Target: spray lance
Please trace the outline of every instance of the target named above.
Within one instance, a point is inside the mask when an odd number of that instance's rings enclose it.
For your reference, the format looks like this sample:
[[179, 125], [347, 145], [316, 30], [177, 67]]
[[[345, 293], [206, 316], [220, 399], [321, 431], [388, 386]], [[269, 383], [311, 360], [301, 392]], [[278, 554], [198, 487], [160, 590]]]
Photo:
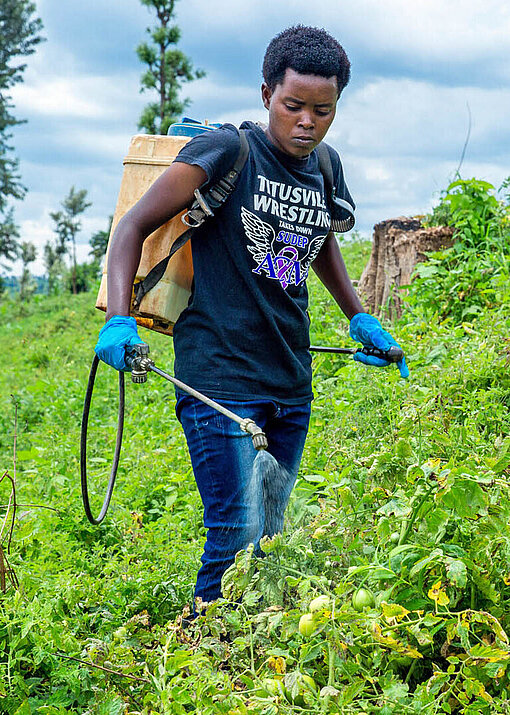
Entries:
[[149, 346], [146, 344], [139, 344], [134, 346], [126, 358], [127, 365], [132, 368], [131, 376], [133, 383], [144, 383], [147, 379], [147, 374], [150, 370], [171, 382], [178, 388], [200, 400], [209, 406], [236, 422], [240, 425], [241, 430], [251, 435], [254, 448], [258, 451], [267, 449], [268, 445], [266, 436], [260, 427], [258, 427], [254, 421], [248, 418], [241, 418], [233, 412], [191, 387], [157, 367], [149, 356]]
[[[81, 428], [81, 438], [80, 461], [82, 499], [86, 515], [91, 524], [98, 525], [104, 520], [112, 497], [120, 456], [123, 435], [125, 400], [125, 390], [124, 373], [119, 371], [119, 402], [115, 450], [103, 504], [97, 517], [93, 515], [90, 503], [87, 474], [87, 440], [89, 413], [97, 370], [100, 360], [95, 354], [91, 367], [84, 404]], [[131, 371], [131, 381], [136, 384], [146, 383], [149, 372], [153, 372], [169, 381], [184, 392], [191, 395], [237, 423], [243, 432], [251, 435], [253, 445], [259, 456], [267, 450], [268, 444], [266, 435], [254, 421], [248, 418], [242, 418], [230, 410], [157, 367], [149, 355], [149, 345], [142, 343], [133, 346], [127, 350], [125, 360]], [[352, 348], [345, 348], [321, 346], [311, 346], [310, 350], [316, 352], [340, 354], [354, 354], [359, 352], [395, 363], [403, 358], [403, 352], [399, 347], [391, 346], [387, 352], [374, 347]], [[278, 462], [267, 452], [266, 466], [269, 461], [274, 472], [278, 471]]]

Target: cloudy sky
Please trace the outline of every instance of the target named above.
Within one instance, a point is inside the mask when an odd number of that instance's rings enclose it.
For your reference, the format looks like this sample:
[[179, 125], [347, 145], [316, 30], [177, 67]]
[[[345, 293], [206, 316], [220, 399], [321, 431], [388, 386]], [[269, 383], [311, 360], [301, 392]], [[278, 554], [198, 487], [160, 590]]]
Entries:
[[[370, 236], [374, 223], [394, 216], [419, 214], [429, 210], [458, 167], [471, 116], [471, 132], [461, 173], [465, 177], [477, 176], [499, 186], [510, 170], [510, 3], [502, 0], [317, 0], [180, 0], [177, 4], [177, 22], [182, 32], [181, 47], [208, 76], [185, 86], [183, 94], [193, 101], [186, 114], [202, 120], [240, 122], [244, 119], [265, 119], [260, 100], [261, 64], [266, 44], [279, 30], [298, 22], [324, 27], [339, 39], [352, 61], [352, 80], [342, 95], [328, 140], [341, 154], [349, 187], [357, 205], [357, 230]], [[78, 258], [87, 257], [89, 237], [97, 230], [106, 228], [108, 217], [114, 210], [122, 173], [122, 163], [142, 109], [150, 96], [138, 93], [142, 67], [134, 51], [154, 18], [138, 0], [37, 0], [37, 11], [43, 22], [46, 41], [28, 61], [25, 81], [11, 92], [16, 115], [29, 121], [16, 129], [14, 140], [24, 183], [29, 191], [24, 202], [15, 206], [23, 240], [31, 240], [40, 248], [53, 236], [49, 211], [56, 211], [72, 185], [87, 190], [92, 205], [84, 216]], [[42, 260], [37, 260], [34, 273], [43, 273]]]

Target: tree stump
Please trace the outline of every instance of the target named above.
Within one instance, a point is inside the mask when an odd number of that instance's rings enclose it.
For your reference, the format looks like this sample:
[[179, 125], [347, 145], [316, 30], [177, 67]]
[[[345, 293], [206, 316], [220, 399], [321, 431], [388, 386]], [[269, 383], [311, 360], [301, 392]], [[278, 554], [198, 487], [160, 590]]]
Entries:
[[374, 226], [372, 249], [369, 261], [362, 274], [357, 288], [367, 310], [376, 315], [386, 314], [391, 318], [400, 317], [402, 310], [402, 292], [398, 287], [408, 285], [411, 281], [412, 273], [417, 263], [426, 261], [425, 253], [451, 246], [453, 241], [453, 228], [441, 226], [424, 228], [419, 218], [398, 217], [380, 222]]

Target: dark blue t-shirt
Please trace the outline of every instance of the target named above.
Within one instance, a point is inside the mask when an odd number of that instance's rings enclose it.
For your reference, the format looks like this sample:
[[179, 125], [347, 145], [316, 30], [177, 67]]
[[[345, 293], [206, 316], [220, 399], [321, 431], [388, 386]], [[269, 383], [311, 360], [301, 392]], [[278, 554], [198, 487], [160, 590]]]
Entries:
[[[309, 342], [308, 294], [306, 280], [310, 266], [319, 251], [331, 227], [330, 208], [325, 201], [324, 182], [315, 151], [306, 158], [293, 158], [276, 148], [257, 125], [246, 121], [243, 126], [251, 150], [234, 192], [216, 214], [195, 231], [191, 240], [194, 274], [192, 293], [189, 303], [174, 326], [175, 375], [179, 379], [213, 398], [241, 400], [268, 398], [287, 404], [299, 404], [312, 399]], [[238, 130], [232, 125], [224, 125], [218, 129], [195, 137], [180, 152], [175, 161], [201, 166], [206, 173], [209, 185], [221, 179], [234, 165], [240, 146]], [[333, 151], [332, 160], [338, 196], [354, 204], [344, 183], [340, 157]]]

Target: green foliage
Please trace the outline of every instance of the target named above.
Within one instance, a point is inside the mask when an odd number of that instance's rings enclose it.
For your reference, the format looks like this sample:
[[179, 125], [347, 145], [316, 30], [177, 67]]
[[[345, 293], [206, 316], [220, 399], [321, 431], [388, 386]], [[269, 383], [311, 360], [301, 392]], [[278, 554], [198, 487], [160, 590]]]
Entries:
[[77, 293], [92, 291], [98, 289], [98, 282], [101, 275], [101, 267], [99, 261], [93, 260], [89, 262], [78, 263], [76, 266], [75, 281], [73, 285], [73, 273], [69, 271], [64, 272], [64, 289], [72, 293], [75, 287]]
[[107, 248], [113, 220], [113, 216], [109, 216], [108, 230], [100, 230], [93, 234], [90, 240], [90, 245], [91, 249], [89, 253], [96, 262], [101, 262], [106, 252]]
[[203, 70], [194, 70], [191, 60], [183, 53], [175, 47], [179, 42], [181, 35], [180, 29], [175, 25], [169, 24], [174, 15], [176, 0], [141, 0], [142, 4], [155, 11], [159, 24], [153, 29], [146, 29], [152, 42], [140, 44], [137, 48], [137, 54], [141, 62], [149, 67], [141, 79], [141, 91], [156, 91], [159, 97], [158, 101], [149, 103], [144, 109], [137, 126], [151, 134], [166, 134], [170, 125], [178, 120], [189, 103], [189, 99], [179, 100], [179, 93], [182, 83], [206, 76]]
[[11, 207], [5, 214], [0, 224], [0, 258], [1, 258], [7, 261], [12, 261], [16, 259], [19, 253], [19, 247], [18, 240], [20, 235], [19, 230], [14, 221], [14, 213]]
[[[507, 195], [499, 200], [496, 196], [494, 186], [487, 182], [474, 179], [466, 180], [459, 179], [451, 183], [429, 219], [430, 225], [448, 225], [455, 228], [453, 247], [430, 254], [426, 263], [418, 264], [415, 278], [410, 288], [409, 303], [428, 315], [437, 314], [443, 318], [449, 317], [456, 322], [468, 321], [479, 315], [482, 310], [504, 304], [510, 297], [508, 286], [510, 274], [510, 203]], [[502, 188], [509, 185], [507, 181]]]
[[[506, 714], [509, 706], [510, 557], [508, 477], [510, 473], [510, 378], [508, 373], [510, 316], [506, 304], [481, 311], [475, 323], [455, 325], [408, 315], [392, 329], [407, 353], [412, 377], [405, 383], [393, 367], [378, 371], [326, 353], [314, 357], [314, 399], [310, 431], [298, 480], [288, 509], [285, 534], [263, 542], [264, 559], [256, 558], [250, 548], [239, 554], [224, 579], [224, 597], [192, 624], [185, 624], [204, 538], [202, 511], [180, 426], [173, 413], [173, 390], [153, 376], [146, 385], [127, 385], [127, 418], [118, 482], [108, 517], [99, 529], [88, 525], [81, 508], [78, 459], [79, 423], [92, 348], [103, 320], [88, 295], [36, 297], [24, 307], [8, 302], [0, 305], [3, 346], [11, 361], [1, 376], [0, 443], [4, 469], [12, 470], [13, 415], [11, 393], [18, 402], [17, 500], [19, 505], [10, 558], [23, 589], [0, 594], [0, 710], [4, 713], [169, 715], [194, 712], [206, 715], [329, 713]], [[117, 382], [113, 370], [101, 365], [91, 411], [89, 465], [94, 510], [99, 508], [107, 479], [116, 430]], [[312, 342], [349, 345], [346, 324], [319, 283], [310, 276]], [[171, 370], [172, 349], [166, 337], [142, 331], [158, 364]], [[343, 242], [342, 247], [349, 270], [358, 278], [367, 244]], [[300, 616], [313, 611], [314, 628], [308, 636], [299, 633]], [[362, 589], [374, 595], [359, 611], [351, 599]], [[326, 596], [320, 609], [310, 605], [317, 596]]]
[[46, 242], [44, 249], [44, 262], [47, 273], [48, 287], [48, 295], [55, 295], [59, 290], [62, 277], [65, 272], [65, 265], [63, 259], [62, 246], [57, 243], [54, 247], [50, 242]]

